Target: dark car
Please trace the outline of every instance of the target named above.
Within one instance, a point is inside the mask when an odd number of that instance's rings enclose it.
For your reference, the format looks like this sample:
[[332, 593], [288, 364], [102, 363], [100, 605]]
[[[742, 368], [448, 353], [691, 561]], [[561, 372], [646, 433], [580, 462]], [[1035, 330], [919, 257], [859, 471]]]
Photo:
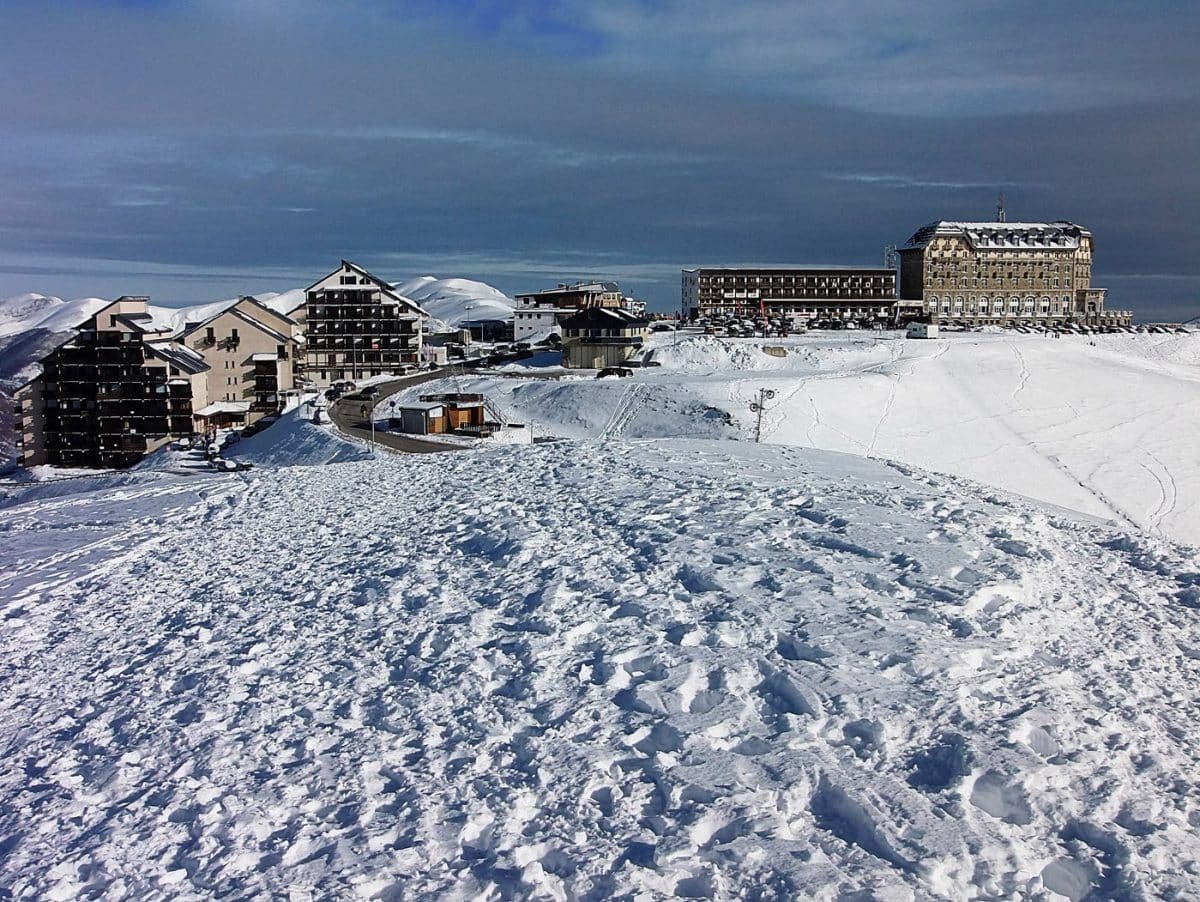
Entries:
[[619, 367], [605, 367], [598, 372], [596, 378], [614, 377], [628, 377], [634, 375], [631, 368]]

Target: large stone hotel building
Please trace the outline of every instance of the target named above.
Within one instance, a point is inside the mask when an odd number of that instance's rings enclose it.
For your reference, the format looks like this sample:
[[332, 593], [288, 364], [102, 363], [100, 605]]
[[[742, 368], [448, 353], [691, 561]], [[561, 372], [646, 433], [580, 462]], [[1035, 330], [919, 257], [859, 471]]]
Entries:
[[1030, 223], [937, 221], [919, 229], [900, 249], [900, 303], [917, 302], [927, 316], [935, 321], [973, 325], [1001, 325], [1029, 322], [1071, 321], [1095, 325], [1130, 325], [1132, 314], [1127, 311], [1105, 311], [1105, 289], [1091, 287], [1093, 236], [1088, 230], [1070, 222]]

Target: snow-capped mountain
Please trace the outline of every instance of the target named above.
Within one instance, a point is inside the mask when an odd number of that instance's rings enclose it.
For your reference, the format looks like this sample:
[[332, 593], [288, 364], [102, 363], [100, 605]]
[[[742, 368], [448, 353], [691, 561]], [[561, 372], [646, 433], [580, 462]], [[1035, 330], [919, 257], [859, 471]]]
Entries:
[[[0, 337], [41, 329], [54, 333], [71, 331], [112, 301], [93, 297], [67, 301], [54, 297], [33, 293], [0, 300]], [[207, 319], [237, 302], [237, 297], [218, 301], [184, 307], [149, 306], [149, 311], [156, 325], [176, 331], [181, 330], [185, 323]], [[303, 291], [298, 289], [279, 294], [267, 293], [257, 297], [264, 305], [286, 314], [304, 302]]]
[[66, 301], [57, 297], [29, 293], [0, 300], [0, 337], [17, 334], [37, 329], [44, 329], [49, 332], [68, 331], [86, 320], [110, 301], [92, 297]]
[[[1200, 564], [1192, 551], [961, 480], [849, 455], [739, 442], [565, 442], [462, 454], [390, 456], [317, 467], [260, 468], [238, 476], [175, 475], [162, 469], [11, 490], [0, 506], [0, 734], [8, 767], [0, 768], [1, 894], [19, 898], [137, 897], [508, 898], [1142, 899], [1200, 896], [1200, 753], [1196, 746]], [[289, 463], [338, 458], [329, 433], [297, 421], [284, 432]]]
[[[483, 319], [510, 319], [514, 302], [498, 290], [483, 282], [453, 278], [440, 279], [424, 276], [395, 286], [399, 293], [417, 302], [441, 324], [453, 326], [465, 321]], [[107, 304], [108, 300], [92, 297], [66, 301], [57, 297], [28, 293], [0, 300], [0, 338], [42, 328], [50, 332], [69, 331], [82, 323]], [[218, 313], [239, 299], [232, 298], [183, 307], [169, 307], [151, 304], [149, 311], [157, 325], [176, 331], [181, 330], [185, 323], [201, 321]], [[281, 293], [264, 293], [255, 296], [264, 306], [288, 315], [305, 302], [304, 289], [291, 289]]]
[[435, 319], [448, 326], [456, 326], [464, 322], [479, 320], [508, 320], [513, 317], [514, 301], [495, 288], [483, 282], [456, 278], [439, 279], [432, 276], [422, 276], [394, 286], [398, 293], [417, 302]]

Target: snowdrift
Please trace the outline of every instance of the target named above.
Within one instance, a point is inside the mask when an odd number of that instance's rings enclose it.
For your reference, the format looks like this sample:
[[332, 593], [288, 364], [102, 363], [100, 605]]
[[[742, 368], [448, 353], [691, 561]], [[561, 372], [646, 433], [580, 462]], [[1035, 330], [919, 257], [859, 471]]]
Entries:
[[266, 470], [209, 479], [164, 477], [134, 493], [95, 492], [1, 509], [0, 733], [9, 767], [0, 769], [1, 892], [15, 897], [281, 895], [336, 897], [1091, 898], [1196, 897], [1200, 892], [1200, 795], [1195, 791], [1200, 560], [1168, 542], [1048, 511], [993, 489], [859, 457], [742, 443], [665, 441], [654, 444], [587, 442], [362, 461], [335, 467]]
[[311, 421], [311, 407], [306, 404], [289, 411], [268, 428], [229, 447], [224, 456], [270, 467], [315, 466], [365, 459], [370, 456], [370, 452], [362, 446], [344, 438], [330, 427], [314, 425]]

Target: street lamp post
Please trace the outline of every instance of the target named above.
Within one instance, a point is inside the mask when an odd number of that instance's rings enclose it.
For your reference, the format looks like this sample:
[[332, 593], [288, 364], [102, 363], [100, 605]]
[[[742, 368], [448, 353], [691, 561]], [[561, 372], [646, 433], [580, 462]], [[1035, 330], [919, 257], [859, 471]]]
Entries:
[[760, 388], [757, 400], [750, 403], [750, 410], [756, 414], [756, 419], [755, 442], [760, 444], [761, 440], [762, 415], [765, 408], [765, 402], [775, 397], [776, 391], [765, 388]]

